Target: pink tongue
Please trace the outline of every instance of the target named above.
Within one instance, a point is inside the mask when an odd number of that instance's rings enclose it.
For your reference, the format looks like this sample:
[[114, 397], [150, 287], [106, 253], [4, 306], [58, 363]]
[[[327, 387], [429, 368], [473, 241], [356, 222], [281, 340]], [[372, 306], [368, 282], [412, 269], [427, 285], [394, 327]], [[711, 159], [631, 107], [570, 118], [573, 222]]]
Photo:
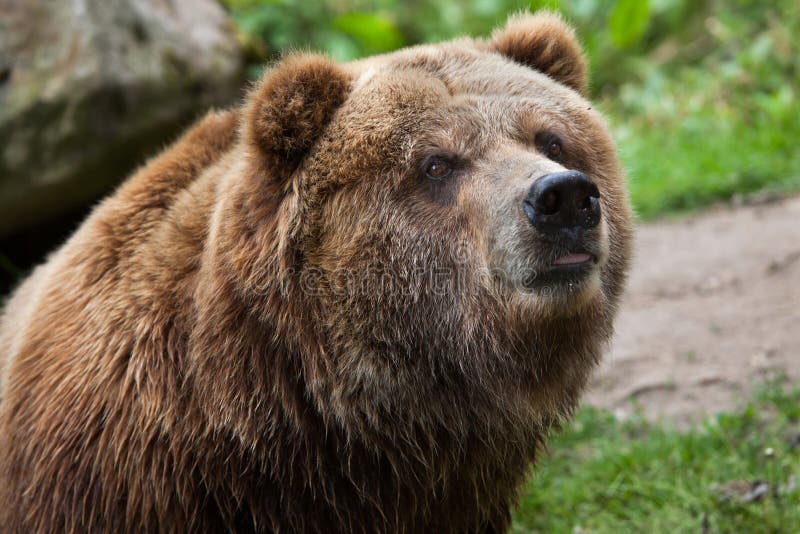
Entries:
[[590, 260], [591, 256], [585, 253], [576, 253], [564, 256], [558, 259], [553, 263], [556, 265], [566, 265], [582, 263]]

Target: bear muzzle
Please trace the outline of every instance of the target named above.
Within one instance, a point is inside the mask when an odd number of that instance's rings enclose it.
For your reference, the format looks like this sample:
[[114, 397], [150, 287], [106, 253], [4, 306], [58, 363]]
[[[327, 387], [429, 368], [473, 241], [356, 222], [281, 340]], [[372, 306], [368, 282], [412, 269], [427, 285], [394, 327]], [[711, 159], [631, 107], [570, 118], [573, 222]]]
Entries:
[[525, 286], [531, 288], [545, 286], [552, 288], [563, 283], [580, 284], [590, 279], [604, 261], [607, 253], [601, 218], [600, 192], [595, 183], [582, 172], [573, 170], [548, 173], [538, 178], [529, 186], [521, 205], [535, 244], [535, 259], [530, 267], [531, 271], [525, 279]]

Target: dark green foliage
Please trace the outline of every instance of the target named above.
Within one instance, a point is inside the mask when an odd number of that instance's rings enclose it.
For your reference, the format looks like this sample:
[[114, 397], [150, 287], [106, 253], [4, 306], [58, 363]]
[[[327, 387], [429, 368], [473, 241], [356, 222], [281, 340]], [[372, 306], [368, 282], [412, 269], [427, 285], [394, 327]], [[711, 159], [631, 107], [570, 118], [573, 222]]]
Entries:
[[612, 10], [609, 19], [609, 28], [613, 42], [619, 47], [627, 47], [639, 41], [647, 28], [650, 16], [649, 0], [618, 0]]

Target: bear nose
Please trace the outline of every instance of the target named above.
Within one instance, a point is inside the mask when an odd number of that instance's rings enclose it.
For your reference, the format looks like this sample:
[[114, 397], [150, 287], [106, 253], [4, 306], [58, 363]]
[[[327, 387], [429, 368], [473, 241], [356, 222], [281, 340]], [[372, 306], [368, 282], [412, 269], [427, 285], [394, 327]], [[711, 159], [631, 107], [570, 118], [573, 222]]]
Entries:
[[584, 174], [578, 171], [563, 171], [542, 176], [533, 183], [523, 203], [523, 209], [529, 220], [536, 229], [545, 233], [555, 233], [563, 229], [590, 229], [599, 223], [601, 211], [599, 201], [600, 194], [595, 184]]

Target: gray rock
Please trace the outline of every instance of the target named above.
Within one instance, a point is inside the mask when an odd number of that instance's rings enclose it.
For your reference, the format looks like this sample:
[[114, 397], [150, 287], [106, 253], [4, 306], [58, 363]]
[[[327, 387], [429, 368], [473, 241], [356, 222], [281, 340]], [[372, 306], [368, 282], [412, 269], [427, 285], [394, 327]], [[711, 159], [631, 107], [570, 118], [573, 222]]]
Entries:
[[240, 95], [242, 84], [242, 55], [231, 24], [223, 9], [212, 0], [0, 0], [0, 236], [75, 208], [93, 199], [121, 180], [134, 167], [176, 135], [178, 130], [209, 107], [229, 104]]

